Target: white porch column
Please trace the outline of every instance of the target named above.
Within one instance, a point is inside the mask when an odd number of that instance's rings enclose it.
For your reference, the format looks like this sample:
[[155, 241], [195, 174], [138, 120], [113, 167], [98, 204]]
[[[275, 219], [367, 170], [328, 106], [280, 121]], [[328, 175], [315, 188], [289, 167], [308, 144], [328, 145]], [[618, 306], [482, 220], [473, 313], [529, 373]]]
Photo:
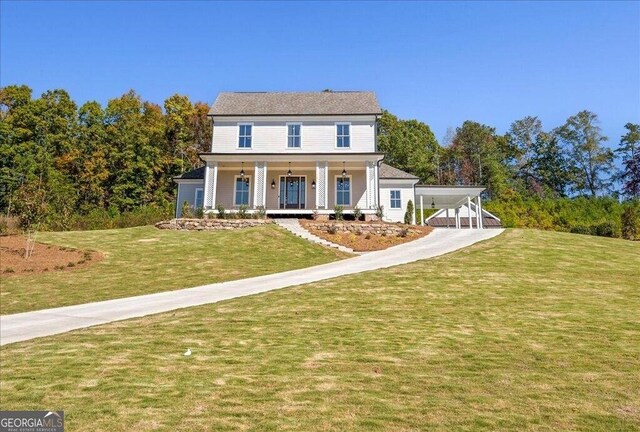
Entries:
[[423, 226], [424, 226], [424, 222], [423, 205], [423, 197], [424, 196], [420, 195], [420, 225]]
[[484, 228], [483, 223], [483, 216], [481, 198], [479, 194], [477, 197], [477, 209], [479, 213], [479, 222], [478, 227], [479, 229], [483, 229]]
[[445, 212], [447, 225], [447, 228], [450, 228], [449, 221], [449, 208], [447, 207]]
[[472, 229], [473, 227], [472, 221], [471, 206], [471, 200], [470, 196], [467, 196], [468, 217], [469, 225], [469, 229]]
[[455, 227], [456, 229], [460, 229], [461, 228], [460, 219], [460, 209], [458, 206], [455, 210]]
[[218, 169], [218, 165], [217, 161], [207, 161], [205, 167], [205, 174], [204, 197], [204, 209], [214, 209], [216, 202], [217, 176]]
[[376, 169], [378, 168], [378, 164], [374, 161], [366, 161], [365, 164], [366, 183], [365, 188], [366, 205], [368, 209], [376, 208], [377, 196], [377, 189], [376, 185], [378, 184], [376, 176]]
[[262, 161], [258, 162], [259, 161], [255, 162], [254, 179], [253, 202], [253, 207], [256, 208], [259, 206], [264, 206], [266, 209], [266, 193], [267, 173], [266, 162]]
[[315, 193], [316, 191], [315, 203], [317, 209], [328, 209], [328, 161], [317, 161], [316, 164], [316, 186]]

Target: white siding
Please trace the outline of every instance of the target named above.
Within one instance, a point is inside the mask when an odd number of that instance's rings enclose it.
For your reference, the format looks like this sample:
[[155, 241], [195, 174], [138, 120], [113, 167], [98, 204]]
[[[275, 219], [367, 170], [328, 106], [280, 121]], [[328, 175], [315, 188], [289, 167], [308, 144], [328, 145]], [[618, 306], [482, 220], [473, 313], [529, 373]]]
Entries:
[[[403, 222], [407, 206], [409, 200], [414, 200], [414, 189], [412, 183], [402, 182], [396, 182], [380, 180], [380, 203], [384, 208], [384, 214], [383, 219], [388, 222]], [[401, 196], [401, 209], [392, 209], [390, 200], [391, 190], [400, 190]]]
[[191, 207], [194, 207], [195, 201], [195, 192], [196, 188], [204, 188], [204, 181], [198, 183], [179, 183], [176, 204], [176, 217], [181, 217], [181, 212], [182, 206], [185, 201], [188, 202]]
[[[268, 118], [217, 119], [214, 123], [212, 152], [224, 153], [290, 153], [375, 152], [375, 117], [355, 118], [347, 117], [337, 118], [308, 118], [302, 117]], [[252, 138], [252, 149], [238, 149], [238, 123], [253, 123]], [[350, 132], [350, 148], [336, 148], [336, 122], [344, 122], [351, 123]], [[287, 148], [287, 122], [296, 122], [301, 123], [301, 148]]]

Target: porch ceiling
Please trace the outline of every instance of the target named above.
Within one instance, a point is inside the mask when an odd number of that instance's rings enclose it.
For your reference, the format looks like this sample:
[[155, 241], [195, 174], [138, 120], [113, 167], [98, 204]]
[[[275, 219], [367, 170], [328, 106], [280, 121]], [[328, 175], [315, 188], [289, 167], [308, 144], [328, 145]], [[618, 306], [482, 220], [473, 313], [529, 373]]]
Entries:
[[474, 198], [480, 195], [485, 189], [485, 187], [479, 186], [451, 186], [429, 185], [415, 185], [416, 205], [418, 206], [422, 197], [425, 208], [434, 208], [438, 209], [451, 208], [455, 208], [465, 203], [468, 197]]
[[239, 149], [237, 153], [200, 153], [199, 156], [204, 161], [233, 162], [254, 162], [258, 161], [291, 163], [306, 162], [327, 161], [332, 162], [352, 162], [379, 161], [384, 158], [384, 154], [376, 152], [358, 153], [285, 153], [278, 154], [270, 153], [252, 153], [250, 151], [246, 153]]

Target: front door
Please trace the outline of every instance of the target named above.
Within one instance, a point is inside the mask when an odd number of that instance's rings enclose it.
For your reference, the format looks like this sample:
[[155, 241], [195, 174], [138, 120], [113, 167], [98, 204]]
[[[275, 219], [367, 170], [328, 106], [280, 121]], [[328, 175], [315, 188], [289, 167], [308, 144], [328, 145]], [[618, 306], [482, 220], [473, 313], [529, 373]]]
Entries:
[[280, 179], [280, 188], [279, 205], [280, 209], [305, 209], [305, 204], [306, 178], [298, 176], [282, 176]]

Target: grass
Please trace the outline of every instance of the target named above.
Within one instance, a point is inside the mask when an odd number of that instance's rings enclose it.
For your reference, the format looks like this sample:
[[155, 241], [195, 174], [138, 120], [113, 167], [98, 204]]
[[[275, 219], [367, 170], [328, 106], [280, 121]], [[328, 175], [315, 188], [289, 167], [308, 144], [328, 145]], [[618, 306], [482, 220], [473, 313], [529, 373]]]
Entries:
[[310, 243], [272, 225], [231, 231], [199, 232], [160, 230], [150, 226], [144, 227], [95, 231], [59, 232], [38, 233], [38, 241], [69, 247], [98, 250], [104, 254], [104, 260], [87, 267], [66, 271], [20, 276], [2, 277], [0, 287], [0, 314], [7, 314], [171, 290], [295, 269], [330, 262], [346, 255]]
[[[640, 243], [552, 232], [508, 230], [501, 236], [447, 256], [393, 268], [102, 326], [0, 348], [0, 404], [2, 409], [64, 409], [69, 430], [116, 431], [139, 430], [289, 430], [293, 431], [418, 430], [566, 430], [631, 431], [640, 429]], [[194, 351], [190, 358], [181, 355], [188, 346]]]

